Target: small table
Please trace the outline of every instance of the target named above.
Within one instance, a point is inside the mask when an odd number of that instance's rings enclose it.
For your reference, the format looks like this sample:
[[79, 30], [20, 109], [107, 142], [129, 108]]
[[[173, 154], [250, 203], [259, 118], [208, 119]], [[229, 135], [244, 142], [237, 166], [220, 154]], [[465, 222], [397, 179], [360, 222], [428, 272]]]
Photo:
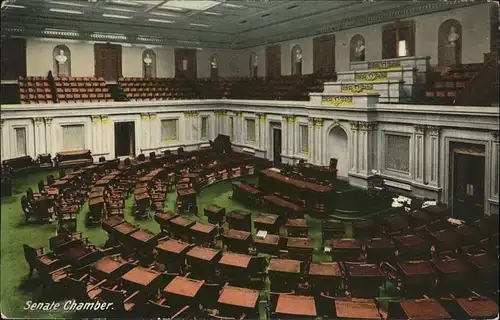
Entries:
[[467, 263], [461, 260], [456, 259], [452, 258], [436, 258], [432, 262], [439, 275], [440, 287], [446, 288], [450, 288], [467, 287], [469, 283], [469, 279], [470, 269]]
[[359, 299], [354, 298], [350, 299], [336, 299], [335, 303], [336, 317], [342, 319], [382, 319], [382, 318], [375, 303], [372, 299]]
[[212, 264], [219, 260], [221, 253], [219, 250], [208, 248], [196, 246], [189, 250], [186, 255], [188, 263], [195, 266], [198, 265], [201, 267], [204, 267], [210, 264]]
[[258, 217], [254, 219], [254, 226], [256, 230], [262, 230], [266, 231], [270, 234], [279, 234], [279, 217], [278, 215], [274, 215], [268, 214], [270, 215], [261, 215]]
[[162, 290], [166, 295], [168, 300], [174, 296], [185, 298], [191, 299], [195, 299], [201, 290], [203, 285], [206, 282], [203, 280], [197, 280], [179, 276], [177, 276]]
[[355, 292], [357, 296], [362, 297], [370, 297], [378, 295], [379, 286], [383, 284], [386, 279], [386, 277], [381, 271], [377, 264], [353, 263], [346, 262], [345, 265], [346, 269], [346, 273], [347, 283], [349, 290]]
[[277, 304], [275, 312], [280, 315], [289, 316], [298, 316], [317, 317], [316, 306], [314, 297], [306, 296], [291, 295], [281, 294], [278, 298]]
[[305, 219], [288, 219], [285, 226], [286, 226], [288, 236], [293, 237], [307, 237], [308, 235], [308, 229], [307, 220]]
[[187, 219], [181, 216], [176, 217], [176, 218], [169, 220], [169, 224], [173, 233], [178, 235], [182, 237], [184, 237], [188, 236], [189, 231], [189, 228], [195, 224], [195, 222]]
[[220, 270], [221, 274], [229, 276], [234, 276], [247, 277], [252, 276], [247, 272], [249, 267], [252, 257], [247, 255], [228, 252], [224, 252], [222, 256], [218, 263]]
[[455, 250], [460, 246], [460, 235], [453, 230], [443, 230], [428, 234], [432, 240], [431, 240], [435, 247], [438, 253], [439, 252]]
[[121, 277], [122, 279], [124, 288], [128, 291], [133, 292], [137, 290], [154, 290], [161, 283], [162, 275], [160, 272], [148, 269], [141, 267], [136, 267], [126, 273]]
[[152, 234], [141, 229], [139, 229], [135, 231], [129, 234], [129, 235], [134, 241], [137, 244], [143, 248], [148, 246], [148, 245], [153, 247], [156, 246], [156, 235]]
[[407, 235], [403, 236], [397, 236], [393, 238], [395, 244], [397, 249], [397, 256], [402, 259], [409, 259], [407, 260], [416, 259], [423, 259], [427, 258], [430, 254], [430, 247], [427, 241], [416, 235]]
[[256, 309], [259, 296], [259, 291], [250, 289], [236, 287], [230, 286], [225, 286], [222, 290], [217, 303], [231, 307], [237, 307], [249, 309]]
[[333, 261], [357, 261], [361, 254], [361, 249], [362, 245], [361, 240], [357, 239], [347, 238], [337, 239], [332, 240], [332, 250], [331, 252]]
[[309, 238], [289, 237], [287, 240], [286, 248], [292, 253], [296, 253], [300, 255], [304, 255], [303, 254], [312, 256], [313, 252], [314, 252], [315, 244], [314, 240]]
[[453, 319], [450, 315], [436, 300], [432, 299], [418, 299], [416, 300], [403, 300], [399, 302], [402, 309], [406, 316], [405, 318], [410, 319]]

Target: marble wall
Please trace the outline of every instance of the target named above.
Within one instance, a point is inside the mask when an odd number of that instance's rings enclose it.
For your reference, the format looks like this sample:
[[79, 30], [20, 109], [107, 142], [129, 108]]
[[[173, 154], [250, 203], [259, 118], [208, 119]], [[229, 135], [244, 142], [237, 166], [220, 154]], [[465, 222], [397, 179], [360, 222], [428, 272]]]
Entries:
[[[446, 203], [450, 197], [450, 144], [457, 142], [473, 143], [483, 146], [485, 150], [485, 207], [487, 213], [498, 213], [498, 183], [499, 141], [498, 135], [499, 117], [499, 108], [389, 104], [378, 104], [378, 94], [311, 94], [311, 102], [226, 100], [123, 102], [101, 104], [31, 105], [3, 105], [1, 112], [1, 160], [18, 157], [15, 132], [16, 128], [26, 128], [26, 153], [36, 159], [38, 154], [49, 153], [53, 156], [63, 148], [62, 126], [67, 125], [83, 125], [85, 133], [85, 148], [90, 149], [96, 161], [101, 155], [110, 160], [115, 157], [114, 122], [133, 122], [135, 127], [135, 154], [157, 152], [183, 146], [187, 151], [208, 146], [208, 140], [215, 138], [219, 133], [231, 135], [235, 149], [273, 160], [273, 129], [281, 129], [282, 150], [281, 155], [283, 162], [296, 163], [301, 159], [320, 165], [328, 165], [331, 156], [339, 159], [340, 175], [348, 178], [351, 184], [366, 187], [366, 180], [373, 170], [378, 170], [383, 177], [391, 185], [419, 196], [439, 199]], [[161, 120], [177, 119], [177, 139], [161, 139]], [[208, 117], [208, 137], [201, 139], [202, 117]], [[309, 129], [306, 137], [301, 137], [301, 125]], [[255, 125], [254, 130], [248, 130], [247, 125]], [[303, 138], [308, 140], [307, 146], [302, 142]], [[249, 132], [255, 136], [249, 138]]]

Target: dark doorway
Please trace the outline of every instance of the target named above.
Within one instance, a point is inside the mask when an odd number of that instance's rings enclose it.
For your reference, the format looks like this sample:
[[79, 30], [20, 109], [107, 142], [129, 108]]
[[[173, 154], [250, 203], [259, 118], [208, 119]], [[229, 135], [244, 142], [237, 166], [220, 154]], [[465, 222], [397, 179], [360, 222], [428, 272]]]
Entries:
[[282, 141], [282, 136], [281, 129], [275, 128], [273, 128], [273, 161], [275, 166], [277, 166], [281, 164]]
[[281, 77], [281, 46], [279, 45], [274, 45], [266, 47], [266, 77], [270, 79], [277, 78]]
[[115, 126], [115, 157], [119, 157], [128, 156], [135, 157], [135, 126], [134, 122], [119, 122], [114, 124]]
[[484, 217], [484, 198], [485, 168], [485, 155], [469, 149], [457, 148], [452, 151], [453, 162], [452, 187], [452, 193], [453, 217], [468, 221], [478, 219]]
[[175, 60], [175, 77], [185, 77], [191, 79], [197, 79], [197, 49], [190, 49], [176, 48], [174, 52]]

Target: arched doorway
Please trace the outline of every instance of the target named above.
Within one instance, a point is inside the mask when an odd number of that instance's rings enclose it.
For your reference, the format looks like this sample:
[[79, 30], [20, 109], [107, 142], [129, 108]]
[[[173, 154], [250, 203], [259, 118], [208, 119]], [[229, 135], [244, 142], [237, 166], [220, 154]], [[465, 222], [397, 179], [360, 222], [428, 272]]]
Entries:
[[334, 126], [330, 131], [328, 137], [328, 150], [329, 158], [334, 158], [338, 160], [337, 164], [338, 174], [339, 177], [347, 177], [348, 175], [349, 162], [348, 151], [348, 139], [347, 135], [345, 131], [342, 127], [338, 126]]

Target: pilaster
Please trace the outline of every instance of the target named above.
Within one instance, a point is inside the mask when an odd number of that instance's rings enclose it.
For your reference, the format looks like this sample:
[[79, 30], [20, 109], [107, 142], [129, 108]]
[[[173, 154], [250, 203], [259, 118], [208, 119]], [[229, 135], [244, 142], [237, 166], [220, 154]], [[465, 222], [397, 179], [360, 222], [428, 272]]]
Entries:
[[281, 129], [282, 135], [282, 154], [287, 155], [289, 155], [289, 141], [288, 143], [289, 137], [288, 133], [289, 127], [290, 115], [282, 115], [282, 126], [281, 124], [282, 131]]
[[429, 135], [429, 164], [425, 170], [429, 170], [429, 185], [433, 186], [438, 187], [439, 183], [439, 142], [440, 128], [436, 126], [428, 126], [427, 131]]
[[[109, 141], [114, 138], [114, 132], [113, 132], [111, 127], [109, 124], [109, 119], [108, 115], [102, 115], [100, 116], [101, 122], [100, 120], [101, 131], [100, 129], [101, 135], [100, 139], [101, 143], [101, 147], [99, 151], [100, 154], [107, 153], [111, 152], [110, 151], [110, 146], [111, 146], [113, 142]], [[114, 154], [109, 156], [114, 157]]]
[[425, 135], [426, 127], [423, 125], [415, 125], [414, 130], [414, 153], [415, 157], [414, 166], [414, 180], [420, 183], [424, 183], [425, 171]]
[[148, 149], [150, 146], [150, 138], [151, 134], [150, 127], [150, 117], [148, 113], [143, 113], [141, 114], [142, 128], [142, 144], [141, 142], [142, 148], [140, 149]]
[[366, 175], [370, 173], [372, 169], [376, 169], [376, 137], [374, 131], [376, 130], [377, 124], [376, 122], [359, 122], [359, 139], [358, 168], [360, 173]]
[[34, 121], [34, 131], [35, 153], [35, 157], [46, 152], [45, 141], [45, 132], [43, 122], [43, 118], [38, 117], [33, 119]]
[[91, 149], [92, 153], [96, 153], [97, 154], [101, 153], [101, 145], [102, 137], [100, 116], [93, 116], [95, 115], [91, 116], [91, 124], [92, 144]]
[[258, 123], [259, 121], [258, 128], [258, 149], [262, 150], [266, 150], [267, 138], [266, 139], [267, 119], [267, 115], [262, 113], [263, 114], [258, 114]]
[[313, 161], [314, 150], [315, 148], [314, 144], [315, 140], [314, 133], [314, 119], [312, 118], [308, 118], [308, 162], [312, 163]]
[[7, 152], [8, 148], [7, 143], [3, 143], [8, 139], [3, 140], [6, 136], [4, 133], [4, 120], [0, 120], [1, 129], [0, 132], [0, 136], [1, 146], [0, 144], [1, 152], [1, 160], [7, 159], [8, 157]]
[[152, 148], [161, 145], [161, 124], [157, 117], [156, 113], [149, 113], [149, 125], [150, 135], [149, 139], [150, 145], [147, 147]]
[[314, 118], [313, 121], [314, 131], [313, 136], [314, 134], [314, 142], [315, 142], [313, 150], [313, 163], [316, 164], [320, 165], [321, 163], [321, 154], [322, 152], [324, 147], [322, 142], [322, 138], [323, 124], [324, 120], [320, 118]]
[[244, 140], [243, 115], [243, 113], [241, 112], [235, 112], [234, 124], [235, 134], [235, 139], [238, 144], [243, 144]]
[[45, 117], [44, 120], [45, 124], [45, 135], [46, 153], [48, 153], [52, 155], [50, 156], [55, 156], [54, 151], [52, 149], [54, 145], [53, 140], [55, 138], [52, 132], [53, 130], [52, 122], [53, 118], [49, 117]]
[[350, 145], [351, 152], [348, 153], [350, 154], [351, 166], [350, 164], [351, 169], [350, 171], [355, 173], [359, 172], [359, 164], [358, 160], [359, 156], [358, 157], [360, 147], [359, 144], [359, 122], [357, 121], [351, 121], [350, 124], [351, 131], [352, 135], [351, 134], [352, 137]]

